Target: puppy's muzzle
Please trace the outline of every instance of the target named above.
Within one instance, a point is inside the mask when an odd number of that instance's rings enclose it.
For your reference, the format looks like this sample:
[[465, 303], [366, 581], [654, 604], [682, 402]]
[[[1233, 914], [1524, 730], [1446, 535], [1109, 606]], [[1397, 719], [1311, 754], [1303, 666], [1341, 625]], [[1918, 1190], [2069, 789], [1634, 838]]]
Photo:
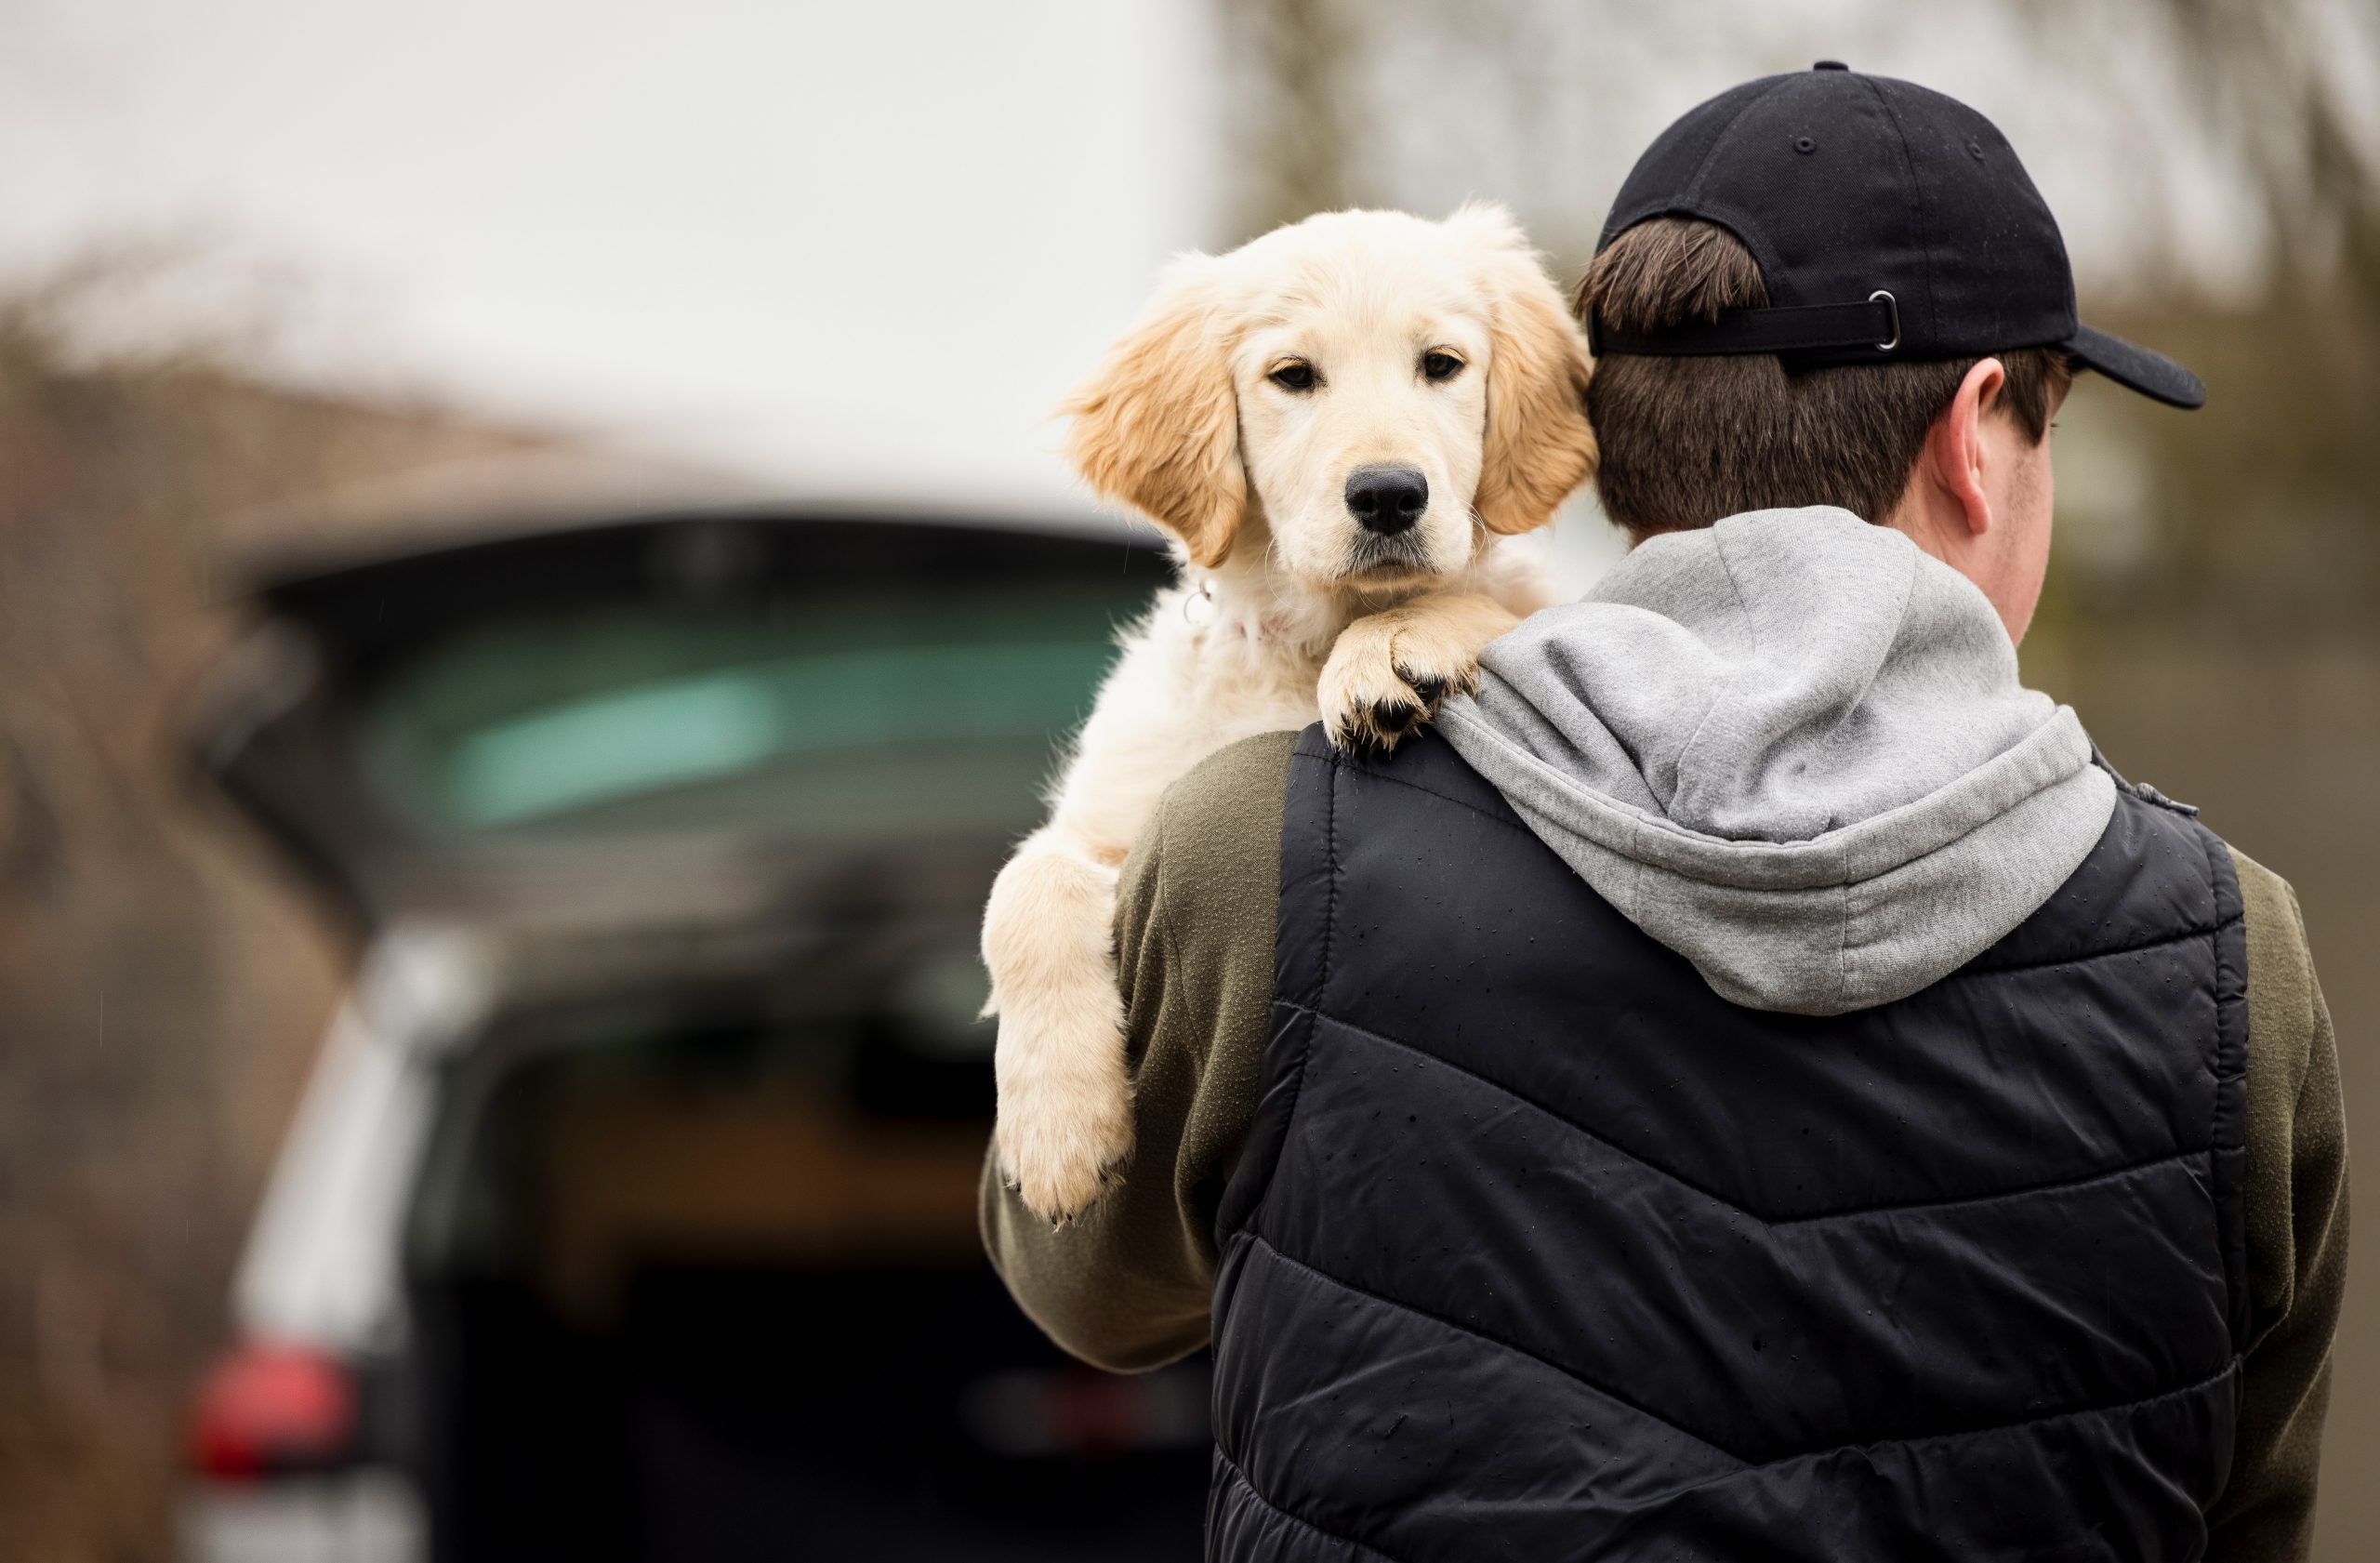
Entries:
[[1371, 464], [1354, 470], [1346, 482], [1344, 496], [1348, 510], [1368, 532], [1390, 537], [1411, 529], [1428, 509], [1429, 486], [1424, 475], [1417, 468]]

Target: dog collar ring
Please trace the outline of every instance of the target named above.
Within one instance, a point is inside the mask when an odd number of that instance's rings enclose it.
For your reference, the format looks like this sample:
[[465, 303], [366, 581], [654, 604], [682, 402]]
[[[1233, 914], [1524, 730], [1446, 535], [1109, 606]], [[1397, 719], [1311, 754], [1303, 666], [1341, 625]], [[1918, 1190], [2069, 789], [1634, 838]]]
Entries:
[[1202, 628], [1214, 618], [1217, 609], [1211, 582], [1201, 581], [1195, 591], [1184, 598], [1182, 610], [1185, 620], [1192, 628]]

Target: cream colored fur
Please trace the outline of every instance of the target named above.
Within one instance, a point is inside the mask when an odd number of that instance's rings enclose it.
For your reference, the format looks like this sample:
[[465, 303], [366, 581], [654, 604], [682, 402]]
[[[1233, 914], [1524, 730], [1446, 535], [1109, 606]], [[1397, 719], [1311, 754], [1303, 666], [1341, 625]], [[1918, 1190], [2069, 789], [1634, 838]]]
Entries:
[[[1245, 736], [1323, 722], [1342, 747], [1391, 747], [1452, 691], [1470, 687], [1482, 647], [1549, 599], [1541, 563], [1500, 540], [1539, 528], [1593, 470], [1595, 447], [1581, 407], [1590, 362], [1567, 311], [1516, 228], [1499, 207], [1468, 206], [1442, 224], [1387, 211], [1329, 213], [1272, 232], [1223, 257], [1185, 257], [1092, 378], [1069, 403], [1069, 457], [1101, 495], [1139, 509], [1175, 540], [1180, 577], [1130, 632], [1053, 792], [1050, 821], [1023, 842], [994, 885], [983, 944], [998, 1015], [998, 1160], [1030, 1208], [1053, 1221], [1080, 1213], [1131, 1149], [1130, 1093], [1111, 931], [1117, 870], [1165, 788], [1208, 755]], [[1429, 485], [1428, 506], [1407, 536], [1385, 543], [1360, 526], [1344, 497], [1350, 471], [1371, 463], [1418, 468]], [[1287, 389], [1272, 377], [1300, 364], [1316, 376], [1311, 390]], [[1461, 361], [1451, 377], [1423, 372], [1432, 352]]]

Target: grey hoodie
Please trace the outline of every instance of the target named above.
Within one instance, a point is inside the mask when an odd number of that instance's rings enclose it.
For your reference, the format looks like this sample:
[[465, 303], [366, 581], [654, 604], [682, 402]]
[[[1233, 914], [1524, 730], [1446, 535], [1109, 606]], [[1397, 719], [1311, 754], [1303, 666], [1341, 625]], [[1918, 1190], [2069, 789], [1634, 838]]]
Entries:
[[2073, 711], [2020, 684], [2015, 650], [1990, 603], [1973, 584], [1896, 532], [1831, 508], [1752, 512], [1643, 542], [1584, 601], [1539, 614], [1486, 651], [1478, 695], [1448, 702], [1438, 722], [1449, 742], [1597, 892], [1650, 935], [1686, 957], [1722, 997], [1760, 1009], [1827, 1015], [1887, 1001], [1923, 988], [1998, 941], [2051, 896], [2096, 844], [2111, 815], [2115, 788]]

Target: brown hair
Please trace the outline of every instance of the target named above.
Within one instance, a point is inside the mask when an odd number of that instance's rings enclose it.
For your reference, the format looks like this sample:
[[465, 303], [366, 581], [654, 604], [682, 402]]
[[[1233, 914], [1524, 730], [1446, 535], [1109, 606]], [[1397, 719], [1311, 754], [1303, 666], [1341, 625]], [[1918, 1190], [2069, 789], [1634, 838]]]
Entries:
[[[1602, 451], [1596, 487], [1607, 516], [1634, 536], [1702, 526], [1743, 510], [1813, 505], [1836, 505], [1875, 523], [1886, 519], [1905, 490], [1927, 433], [1977, 359], [1789, 369], [1775, 354], [1715, 357], [1607, 356], [1598, 360], [1586, 403]], [[1713, 223], [1658, 217], [1630, 228], [1597, 256], [1579, 287], [1575, 307], [1582, 320], [1592, 308], [1607, 326], [1642, 332], [1714, 319], [1721, 310], [1766, 306], [1768, 294], [1753, 256], [1735, 235]], [[2055, 394], [2071, 379], [2071, 364], [2056, 348], [2033, 347], [1997, 353], [2007, 374], [1997, 403], [2036, 444], [2043, 437]]]

